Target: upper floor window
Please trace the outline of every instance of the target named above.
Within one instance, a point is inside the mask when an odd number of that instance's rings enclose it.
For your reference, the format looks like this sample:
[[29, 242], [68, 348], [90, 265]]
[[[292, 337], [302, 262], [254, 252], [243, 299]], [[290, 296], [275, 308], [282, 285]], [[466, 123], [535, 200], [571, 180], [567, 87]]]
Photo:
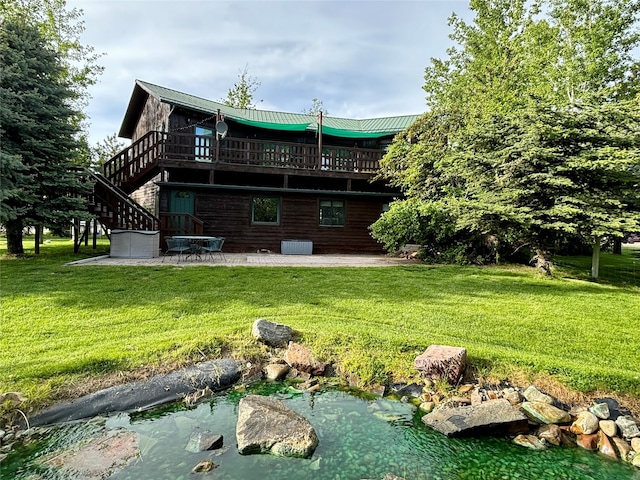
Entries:
[[344, 226], [346, 217], [345, 212], [345, 202], [341, 200], [321, 200], [319, 210], [319, 224], [322, 226]]
[[213, 129], [196, 125], [195, 130], [195, 161], [212, 161], [212, 151]]
[[279, 225], [280, 221], [280, 197], [257, 196], [252, 198], [251, 205], [251, 224], [275, 225]]

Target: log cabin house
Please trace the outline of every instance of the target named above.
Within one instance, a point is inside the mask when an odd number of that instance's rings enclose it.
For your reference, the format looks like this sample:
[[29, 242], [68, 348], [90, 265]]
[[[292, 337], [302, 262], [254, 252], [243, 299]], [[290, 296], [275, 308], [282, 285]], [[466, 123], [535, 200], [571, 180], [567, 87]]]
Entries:
[[[381, 253], [383, 248], [370, 236], [368, 228], [400, 192], [374, 179], [383, 153], [396, 134], [418, 119], [417, 115], [359, 120], [251, 109], [237, 109], [215, 102], [138, 80], [135, 84], [119, 133], [120, 137], [131, 139], [131, 144], [104, 164], [103, 175], [96, 175], [97, 183], [95, 204], [111, 221], [100, 220], [110, 228], [159, 229], [161, 236], [161, 248], [166, 247], [164, 237], [179, 234], [200, 234], [226, 237], [225, 251], [240, 252], [267, 251], [289, 253], [348, 253]], [[120, 206], [109, 207], [116, 195]]]

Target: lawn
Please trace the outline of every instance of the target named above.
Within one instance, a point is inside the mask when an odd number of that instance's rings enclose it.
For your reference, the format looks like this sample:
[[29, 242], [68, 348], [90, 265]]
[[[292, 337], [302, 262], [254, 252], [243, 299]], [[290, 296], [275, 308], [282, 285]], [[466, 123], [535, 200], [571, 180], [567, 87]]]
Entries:
[[[372, 268], [204, 267], [181, 268], [174, 265], [154, 267], [64, 266], [64, 262], [96, 253], [84, 246], [79, 255], [73, 255], [71, 241], [55, 240], [42, 246], [42, 255], [21, 259], [3, 257], [0, 263], [0, 288], [2, 315], [0, 342], [0, 391], [22, 391], [37, 402], [54, 396], [57, 388], [95, 376], [191, 361], [228, 354], [251, 359], [266, 352], [251, 340], [250, 330], [254, 319], [263, 318], [291, 325], [320, 359], [334, 362], [342, 371], [354, 373], [365, 383], [416, 378], [412, 360], [432, 343], [466, 347], [470, 362], [480, 374], [500, 378], [510, 375], [547, 375], [582, 393], [598, 389], [640, 399], [640, 289], [637, 271], [639, 259], [626, 250], [623, 259], [604, 254], [601, 284], [581, 278], [589, 265], [579, 258], [564, 259], [554, 278], [545, 278], [526, 266], [469, 267], [423, 266]], [[607, 262], [618, 265], [608, 270]]]

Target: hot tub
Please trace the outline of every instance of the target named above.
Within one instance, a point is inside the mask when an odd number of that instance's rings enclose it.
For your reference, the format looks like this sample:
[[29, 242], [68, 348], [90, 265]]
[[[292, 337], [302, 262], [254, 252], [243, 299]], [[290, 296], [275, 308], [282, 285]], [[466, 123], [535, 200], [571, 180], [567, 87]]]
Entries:
[[159, 256], [160, 248], [160, 232], [148, 230], [132, 230], [116, 229], [111, 231], [111, 240], [110, 257], [117, 258], [154, 258]]

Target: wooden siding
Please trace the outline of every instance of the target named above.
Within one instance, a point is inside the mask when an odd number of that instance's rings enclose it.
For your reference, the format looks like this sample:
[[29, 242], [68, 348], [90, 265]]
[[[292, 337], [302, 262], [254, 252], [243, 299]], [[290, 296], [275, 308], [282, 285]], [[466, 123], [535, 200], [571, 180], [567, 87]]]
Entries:
[[156, 216], [159, 216], [160, 211], [158, 203], [158, 197], [159, 187], [154, 183], [161, 180], [161, 175], [157, 175], [157, 176], [132, 193], [130, 194], [130, 198], [148, 210]]
[[167, 131], [169, 127], [169, 117], [171, 109], [170, 105], [163, 103], [154, 97], [149, 95], [136, 126], [132, 139], [132, 143], [146, 134], [151, 131]]
[[[204, 233], [208, 235], [225, 236], [225, 250], [231, 252], [254, 252], [261, 249], [267, 249], [275, 253], [280, 253], [280, 242], [287, 239], [308, 240], [313, 241], [314, 253], [322, 254], [333, 253], [383, 253], [381, 245], [371, 238], [368, 228], [378, 218], [382, 211], [382, 205], [387, 202], [384, 198], [352, 196], [329, 196], [325, 195], [286, 193], [279, 195], [272, 193], [259, 195], [276, 196], [281, 197], [280, 225], [251, 225], [251, 192], [211, 191], [196, 191], [195, 208], [195, 216], [204, 221]], [[344, 200], [346, 208], [346, 226], [327, 227], [319, 225], [319, 199]]]

